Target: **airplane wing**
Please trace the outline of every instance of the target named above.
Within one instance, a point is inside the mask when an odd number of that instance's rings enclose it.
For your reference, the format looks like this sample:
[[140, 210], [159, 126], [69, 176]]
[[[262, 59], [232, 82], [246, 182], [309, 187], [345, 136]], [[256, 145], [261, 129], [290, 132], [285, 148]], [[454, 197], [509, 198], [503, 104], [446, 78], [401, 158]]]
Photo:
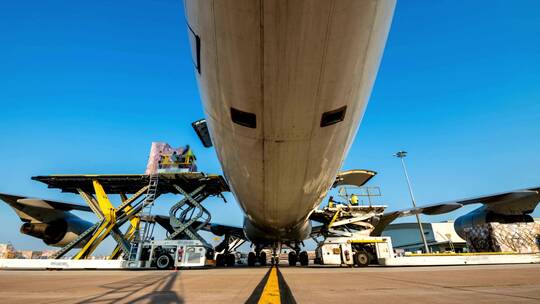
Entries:
[[371, 233], [372, 236], [380, 236], [383, 230], [392, 222], [396, 219], [400, 217], [410, 216], [416, 214], [435, 215], [447, 213], [453, 211], [462, 207], [463, 205], [459, 203], [455, 202], [448, 202], [450, 203], [435, 204], [427, 205], [415, 208], [408, 209], [396, 211], [386, 212], [380, 217], [379, 222], [375, 225], [375, 229]]
[[466, 199], [451, 201], [445, 203], [455, 203], [464, 205], [479, 204], [479, 203], [484, 204], [486, 210], [499, 214], [508, 215], [520, 215], [532, 213], [540, 201], [540, 187], [535, 187], [531, 188], [523, 189], [489, 195]]
[[41, 222], [55, 220], [53, 219], [64, 217], [65, 213], [66, 212], [74, 210], [80, 211], [91, 212], [90, 207], [76, 204], [54, 201], [20, 196], [2, 193], [0, 193], [0, 199], [7, 203], [13, 209], [23, 222]]
[[465, 199], [450, 201], [444, 203], [434, 204], [422, 207], [405, 210], [386, 213], [382, 216], [379, 222], [372, 233], [375, 236], [380, 235], [385, 228], [389, 224], [394, 220], [399, 217], [412, 215], [420, 213], [429, 215], [433, 215], [447, 213], [459, 208], [464, 205], [481, 204], [486, 212], [491, 212], [502, 215], [523, 215], [532, 213], [540, 201], [540, 187], [536, 187], [505, 192]]
[[[23, 223], [20, 229], [21, 233], [43, 240], [44, 243], [51, 246], [62, 247], [69, 243], [93, 225], [93, 224], [80, 218], [71, 212], [69, 212], [74, 210], [91, 212], [90, 207], [74, 204], [26, 197], [8, 194], [0, 193], [0, 200], [4, 201], [12, 208]], [[82, 242], [78, 247], [83, 246]]]

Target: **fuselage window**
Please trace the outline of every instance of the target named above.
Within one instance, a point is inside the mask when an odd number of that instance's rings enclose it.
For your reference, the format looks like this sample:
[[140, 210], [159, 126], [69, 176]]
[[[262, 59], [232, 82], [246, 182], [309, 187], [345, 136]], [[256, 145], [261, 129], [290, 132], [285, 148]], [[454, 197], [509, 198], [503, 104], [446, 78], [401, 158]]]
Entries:
[[344, 120], [346, 112], [347, 106], [343, 106], [343, 107], [330, 111], [323, 113], [322, 116], [320, 126], [323, 127], [329, 126], [340, 122]]
[[245, 112], [231, 107], [230, 109], [231, 113], [231, 118], [234, 123], [250, 128], [256, 128], [256, 115], [253, 113]]
[[192, 56], [193, 63], [196, 69], [199, 74], [201, 73], [200, 50], [201, 52], [201, 42], [200, 38], [195, 32], [188, 23], [189, 33], [190, 31], [189, 39], [191, 48]]

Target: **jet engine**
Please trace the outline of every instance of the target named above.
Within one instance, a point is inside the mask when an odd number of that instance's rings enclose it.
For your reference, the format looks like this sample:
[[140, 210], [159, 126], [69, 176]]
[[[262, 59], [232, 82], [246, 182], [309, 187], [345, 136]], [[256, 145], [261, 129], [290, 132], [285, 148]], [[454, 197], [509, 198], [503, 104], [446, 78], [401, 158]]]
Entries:
[[228, 231], [225, 226], [214, 224], [213, 223], [210, 227], [210, 231], [217, 236], [224, 236]]
[[[68, 218], [63, 218], [47, 223], [25, 223], [21, 226], [20, 231], [21, 233], [35, 237], [43, 240], [46, 245], [61, 247], [65, 246], [75, 239], [86, 230], [92, 226], [92, 223], [83, 220], [77, 217], [66, 217]], [[79, 247], [84, 246], [84, 241], [77, 245]]]
[[515, 215], [501, 214], [493, 212], [488, 210], [487, 206], [483, 206], [469, 213], [464, 215], [457, 218], [454, 223], [454, 227], [456, 232], [461, 238], [465, 239], [465, 229], [480, 225], [487, 223], [497, 222], [498, 223], [507, 223], [530, 222], [534, 222], [533, 218], [528, 214], [521, 214]]

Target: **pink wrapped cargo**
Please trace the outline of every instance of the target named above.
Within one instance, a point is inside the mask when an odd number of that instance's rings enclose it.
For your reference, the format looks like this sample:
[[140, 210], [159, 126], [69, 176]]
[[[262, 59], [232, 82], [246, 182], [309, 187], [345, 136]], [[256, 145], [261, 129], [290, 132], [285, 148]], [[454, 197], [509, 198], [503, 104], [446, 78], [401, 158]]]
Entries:
[[161, 142], [153, 142], [150, 153], [145, 174], [149, 175], [159, 173], [172, 173], [191, 172], [196, 171], [195, 157], [189, 146], [176, 148], [172, 148], [169, 144]]

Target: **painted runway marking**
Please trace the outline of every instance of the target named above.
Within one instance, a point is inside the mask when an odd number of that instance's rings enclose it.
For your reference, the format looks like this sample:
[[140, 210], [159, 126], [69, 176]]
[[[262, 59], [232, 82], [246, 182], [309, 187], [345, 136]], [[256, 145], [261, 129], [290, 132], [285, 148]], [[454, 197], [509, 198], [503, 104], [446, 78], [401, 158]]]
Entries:
[[256, 303], [259, 304], [275, 304], [273, 303], [282, 304], [295, 304], [296, 302], [291, 292], [278, 267], [273, 266], [266, 274], [246, 302], [250, 304]]
[[273, 266], [270, 271], [269, 278], [268, 276], [267, 282], [260, 298], [257, 304], [281, 304], [279, 282], [278, 283], [277, 267]]

